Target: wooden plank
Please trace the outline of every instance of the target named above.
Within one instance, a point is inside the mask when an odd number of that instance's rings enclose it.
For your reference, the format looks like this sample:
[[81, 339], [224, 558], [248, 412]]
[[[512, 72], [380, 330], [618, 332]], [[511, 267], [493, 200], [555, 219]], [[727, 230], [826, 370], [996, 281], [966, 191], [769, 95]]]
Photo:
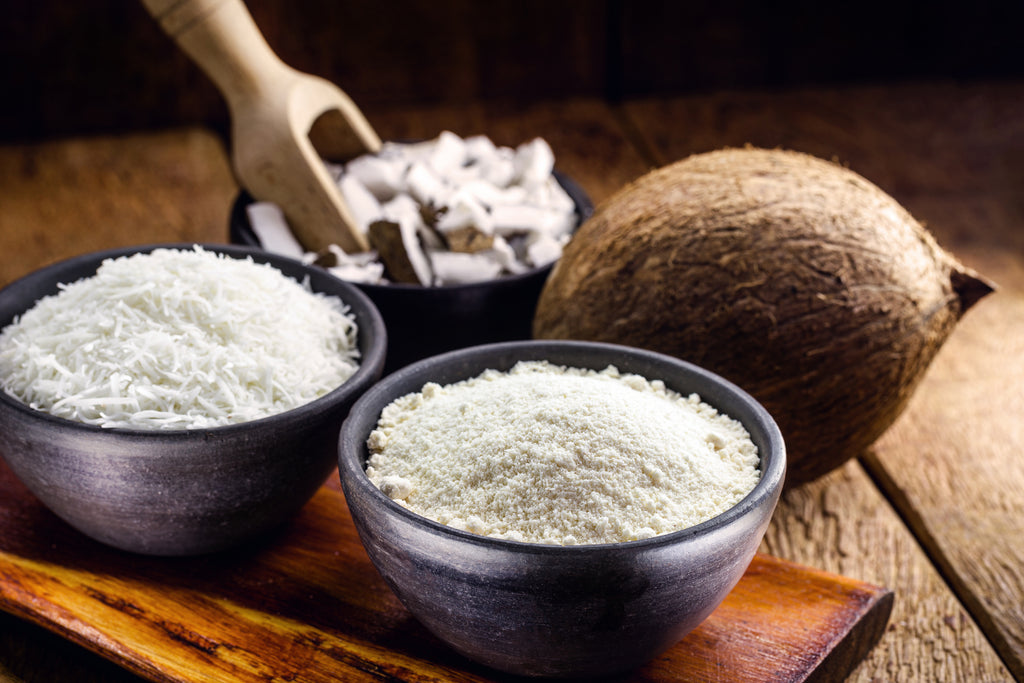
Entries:
[[[41, 624], [152, 681], [182, 683], [279, 680], [330, 681], [373, 681], [384, 675], [396, 680], [443, 681], [488, 681], [494, 674], [455, 655], [415, 622], [375, 572], [358, 539], [335, 475], [286, 529], [267, 543], [217, 556], [178, 559], [136, 557], [92, 543], [54, 517], [17, 482], [5, 465], [0, 464], [0, 607]], [[827, 680], [844, 677], [884, 633], [893, 595], [885, 589], [760, 555], [719, 609], [702, 625], [656, 661], [622, 680], [649, 681], [805, 681], [813, 674]]]
[[880, 495], [857, 462], [852, 462], [818, 481], [786, 493], [768, 531], [762, 550], [798, 562], [816, 561], [818, 567], [833, 572], [840, 572], [892, 587], [896, 599], [886, 634], [848, 679], [849, 683], [872, 683], [876, 681], [1010, 681], [1010, 675], [980, 629], [954, 595], [889, 503]]
[[[909, 602], [897, 601], [890, 631], [852, 680], [1005, 680], [1010, 676], [1001, 658], [1018, 677], [1024, 596], [1019, 545], [1006, 540], [1024, 535], [1018, 492], [1022, 485], [1020, 419], [1020, 377], [1021, 339], [1019, 290], [1015, 284], [1024, 251], [1019, 193], [1024, 125], [1019, 116], [1024, 90], [1020, 85], [929, 86], [793, 92], [776, 95], [741, 93], [630, 103], [624, 109], [660, 163], [723, 146], [780, 146], [840, 160], [890, 192], [933, 230], [943, 244], [1011, 290], [1000, 292], [968, 314], [927, 376], [911, 409], [878, 444], [878, 456], [864, 459], [898, 510], [877, 499], [869, 480], [852, 464], [836, 475], [789, 495], [765, 546], [771, 553], [889, 585]], [[921, 548], [899, 519], [908, 519]], [[944, 572], [941, 576], [929, 565], [934, 557]], [[951, 372], [958, 378], [952, 383], [941, 379]]]
[[77, 683], [141, 683], [144, 679], [91, 651], [72, 643], [59, 635], [7, 612], [0, 612], [0, 683], [42, 683], [69, 680], [73, 680]]
[[[686, 668], [667, 667], [667, 656], [655, 664], [658, 671], [665, 667], [665, 680], [705, 681], [709, 683], [737, 679], [756, 681], [836, 681], [845, 679], [878, 641], [885, 629], [891, 612], [893, 594], [864, 583], [759, 554], [751, 564], [744, 578], [708, 621], [680, 643], [686, 657]], [[828, 634], [813, 645], [808, 647], [815, 634]], [[783, 635], [779, 640], [764, 636], [775, 631]]]
[[0, 282], [1, 286], [45, 264], [87, 252], [118, 246], [155, 242], [226, 241], [229, 204], [237, 191], [221, 141], [214, 134], [196, 128], [159, 133], [79, 139], [0, 148]]

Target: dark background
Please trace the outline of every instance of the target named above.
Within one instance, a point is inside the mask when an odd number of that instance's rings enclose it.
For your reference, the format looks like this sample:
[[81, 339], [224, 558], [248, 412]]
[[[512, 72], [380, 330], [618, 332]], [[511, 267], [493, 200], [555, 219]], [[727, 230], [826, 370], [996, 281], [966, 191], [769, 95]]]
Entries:
[[[336, 81], [364, 110], [414, 103], [458, 103], [484, 99], [517, 101], [572, 97], [630, 98], [729, 89], [768, 89], [934, 80], [979, 81], [1024, 76], [1021, 36], [1024, 2], [869, 0], [857, 3], [799, 1], [779, 4], [760, 1], [670, 0], [252, 0], [247, 5], [272, 47], [289, 65]], [[140, 3], [129, 0], [90, 0], [86, 2], [6, 0], [7, 18], [0, 23], [0, 142], [30, 141], [54, 137], [202, 123], [222, 130], [228, 114], [217, 90], [162, 32]]]

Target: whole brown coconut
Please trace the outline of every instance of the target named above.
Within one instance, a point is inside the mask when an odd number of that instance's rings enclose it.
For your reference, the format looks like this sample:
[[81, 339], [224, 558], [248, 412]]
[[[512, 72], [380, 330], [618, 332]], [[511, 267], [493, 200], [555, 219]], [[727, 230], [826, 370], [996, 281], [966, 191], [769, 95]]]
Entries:
[[789, 450], [788, 485], [803, 483], [832, 470], [868, 447], [901, 413], [923, 373], [964, 312], [993, 288], [939, 247], [929, 233], [892, 198], [859, 175], [835, 164], [796, 152], [746, 148], [699, 154], [645, 175], [607, 200], [574, 236], [542, 292], [534, 323], [534, 336], [614, 342], [670, 354], [724, 375], [756, 397], [778, 421]]

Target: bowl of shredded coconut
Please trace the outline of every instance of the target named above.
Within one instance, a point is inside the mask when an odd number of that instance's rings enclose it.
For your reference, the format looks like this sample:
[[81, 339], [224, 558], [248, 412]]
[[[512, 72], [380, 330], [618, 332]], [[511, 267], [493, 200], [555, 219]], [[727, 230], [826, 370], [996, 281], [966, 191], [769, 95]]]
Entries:
[[356, 398], [382, 375], [387, 333], [376, 307], [358, 289], [301, 262], [245, 247], [202, 245], [148, 245], [87, 254], [45, 267], [0, 289], [0, 454], [27, 488], [60, 517], [91, 538], [124, 550], [155, 555], [189, 555], [216, 551], [266, 535], [297, 511], [334, 470], [339, 427]]
[[758, 548], [780, 494], [785, 472], [785, 446], [773, 418], [745, 391], [712, 373], [675, 358], [631, 347], [580, 341], [514, 341], [462, 349], [415, 362], [384, 379], [360, 397], [343, 426], [339, 442], [339, 471], [349, 509], [372, 562], [402, 602], [428, 629], [465, 656], [499, 670], [519, 675], [593, 677], [625, 672], [654, 658], [703, 621], [737, 583]]
[[355, 284], [372, 299], [382, 314], [390, 334], [386, 373], [427, 356], [471, 345], [530, 338], [533, 315], [544, 282], [575, 229], [593, 213], [593, 205], [583, 188], [555, 168], [555, 155], [544, 138], [534, 138], [514, 147], [497, 145], [484, 135], [461, 137], [447, 130], [433, 139], [414, 142], [386, 142], [378, 153], [360, 156], [345, 163], [326, 162], [371, 250], [350, 255], [334, 244], [314, 251], [297, 241], [279, 207], [267, 202], [257, 202], [244, 192], [235, 200], [230, 219], [231, 241], [318, 264], [332, 274]]

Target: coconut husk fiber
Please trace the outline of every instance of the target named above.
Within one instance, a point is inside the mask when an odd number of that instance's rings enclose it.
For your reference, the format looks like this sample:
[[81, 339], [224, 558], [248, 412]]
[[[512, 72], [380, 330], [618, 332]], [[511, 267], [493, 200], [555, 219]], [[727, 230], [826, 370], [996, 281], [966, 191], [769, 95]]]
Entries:
[[544, 287], [534, 321], [534, 336], [614, 342], [670, 354], [721, 374], [756, 397], [778, 422], [787, 445], [790, 487], [816, 478], [863, 452], [901, 414], [922, 376], [962, 315], [993, 287], [941, 248], [927, 230], [890, 196], [864, 178], [840, 165], [794, 151], [745, 148], [698, 154], [645, 175], [606, 200], [574, 236]]

